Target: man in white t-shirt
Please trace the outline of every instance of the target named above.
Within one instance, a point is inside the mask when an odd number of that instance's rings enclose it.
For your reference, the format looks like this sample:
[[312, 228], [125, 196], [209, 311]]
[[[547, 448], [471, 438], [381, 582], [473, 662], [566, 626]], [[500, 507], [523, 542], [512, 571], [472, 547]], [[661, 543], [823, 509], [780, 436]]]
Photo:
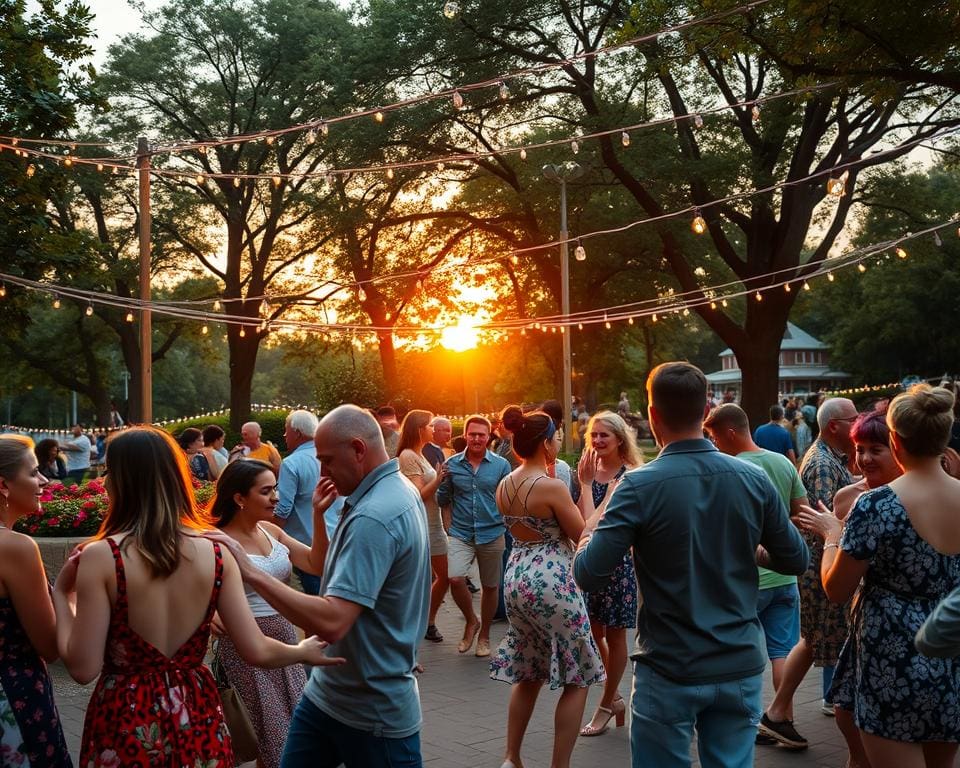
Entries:
[[73, 426], [72, 431], [73, 438], [63, 443], [60, 447], [66, 454], [66, 484], [76, 483], [80, 484], [90, 467], [92, 445], [89, 439], [83, 432], [82, 426], [78, 424]]

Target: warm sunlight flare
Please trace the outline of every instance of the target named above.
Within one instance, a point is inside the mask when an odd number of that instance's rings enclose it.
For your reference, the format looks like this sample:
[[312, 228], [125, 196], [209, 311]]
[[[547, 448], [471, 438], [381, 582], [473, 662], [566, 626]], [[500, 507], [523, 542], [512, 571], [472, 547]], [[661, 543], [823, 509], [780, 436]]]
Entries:
[[441, 333], [440, 344], [451, 351], [460, 352], [476, 347], [478, 340], [478, 331], [475, 326], [475, 318], [465, 315], [460, 315], [456, 325], [446, 327]]

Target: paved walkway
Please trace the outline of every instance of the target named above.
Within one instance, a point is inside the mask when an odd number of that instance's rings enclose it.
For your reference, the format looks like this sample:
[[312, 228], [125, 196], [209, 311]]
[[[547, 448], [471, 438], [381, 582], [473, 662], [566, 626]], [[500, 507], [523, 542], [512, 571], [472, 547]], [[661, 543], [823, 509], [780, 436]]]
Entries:
[[[438, 621], [446, 640], [441, 644], [424, 643], [420, 659], [426, 670], [420, 678], [424, 723], [422, 734], [424, 762], [431, 768], [497, 768], [501, 763], [504, 744], [509, 686], [489, 680], [487, 665], [483, 660], [455, 652], [462, 627], [456, 608], [450, 602], [442, 607]], [[778, 747], [757, 747], [755, 765], [767, 768], [842, 768], [846, 754], [842, 739], [831, 718], [821, 715], [819, 708], [819, 671], [812, 671], [796, 696], [796, 727], [811, 743], [806, 752], [790, 752]], [[52, 666], [59, 706], [68, 743], [76, 761], [85, 709], [93, 687], [75, 684], [58, 663]], [[574, 753], [573, 765], [578, 768], [629, 766], [628, 728], [619, 728], [595, 738], [580, 738]], [[525, 768], [549, 768], [553, 733], [553, 712], [559, 693], [544, 689], [532, 718], [524, 744]], [[599, 688], [590, 692], [584, 720], [592, 713], [600, 694]], [[507, 624], [496, 623], [491, 637], [496, 642], [502, 637]], [[620, 687], [626, 699], [629, 691], [629, 673]], [[694, 765], [699, 766], [694, 751]]]

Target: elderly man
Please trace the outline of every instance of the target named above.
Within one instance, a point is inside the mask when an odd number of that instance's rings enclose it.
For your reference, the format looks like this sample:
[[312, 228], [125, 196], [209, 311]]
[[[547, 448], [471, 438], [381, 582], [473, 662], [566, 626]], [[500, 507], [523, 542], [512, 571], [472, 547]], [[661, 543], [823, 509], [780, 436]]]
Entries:
[[631, 547], [643, 602], [638, 614], [632, 709], [631, 742], [632, 766], [690, 766], [690, 744], [695, 728], [703, 768], [745, 768], [752, 767], [757, 723], [761, 710], [762, 673], [765, 665], [762, 631], [757, 615], [758, 585], [756, 564], [784, 573], [801, 574], [807, 566], [809, 552], [773, 485], [761, 469], [719, 452], [703, 435], [707, 382], [701, 371], [685, 362], [659, 364], [647, 381], [650, 426], [662, 450], [657, 460], [624, 474], [603, 515], [592, 516], [585, 527], [574, 563], [574, 575], [581, 588], [590, 592], [602, 590]]
[[450, 441], [452, 437], [452, 425], [449, 419], [438, 415], [430, 423], [433, 428], [434, 441], [426, 444], [423, 449], [423, 454], [432, 467], [442, 463], [456, 452], [450, 447]]
[[60, 450], [66, 452], [66, 481], [80, 484], [91, 465], [91, 456], [92, 444], [90, 440], [84, 433], [81, 425], [77, 424], [72, 427], [73, 439], [60, 444]]
[[[278, 502], [274, 511], [274, 522], [285, 529], [288, 535], [310, 547], [314, 535], [312, 498], [320, 477], [320, 467], [314, 447], [314, 439], [318, 425], [318, 419], [313, 413], [303, 410], [293, 410], [285, 420], [284, 439], [289, 453], [282, 463], [278, 479]], [[306, 594], [319, 595], [321, 578], [294, 567]], [[338, 512], [342, 505], [340, 498], [330, 507]]]
[[[738, 405], [731, 403], [722, 405], [711, 412], [704, 424], [704, 428], [720, 451], [756, 465], [765, 472], [793, 517], [800, 513], [807, 496], [796, 467], [788, 458], [777, 452], [759, 447], [751, 437], [748, 416]], [[787, 656], [799, 641], [800, 633], [799, 596], [796, 576], [782, 574], [760, 567], [757, 612], [765, 636], [767, 657], [771, 664], [773, 690], [778, 690], [781, 684]], [[761, 727], [762, 736], [756, 742], [770, 744], [780, 742], [789, 748], [799, 748], [807, 746], [805, 740], [793, 741], [782, 734], [770, 735]]]
[[[831, 603], [823, 590], [820, 578], [820, 563], [823, 553], [823, 542], [817, 536], [805, 535], [811, 550], [810, 566], [799, 581], [801, 604], [801, 638], [787, 658], [781, 686], [763, 717], [763, 731], [784, 743], [791, 741], [801, 748], [808, 742], [793, 729], [793, 695], [812, 665], [823, 667], [823, 712], [832, 715], [833, 708], [828, 699], [832, 672], [847, 634], [845, 606]], [[816, 414], [819, 434], [804, 456], [799, 470], [810, 504], [815, 509], [819, 501], [831, 508], [837, 491], [854, 481], [848, 469], [848, 458], [853, 448], [850, 431], [858, 413], [853, 402], [845, 398], [831, 398], [822, 404]]]
[[281, 462], [281, 458], [276, 448], [268, 442], [261, 442], [262, 428], [257, 422], [250, 421], [244, 424], [241, 429], [241, 442], [230, 451], [230, 462], [242, 458], [249, 458], [263, 461], [271, 465], [275, 474], [279, 473]]
[[[489, 632], [498, 601], [502, 576], [502, 557], [505, 547], [505, 527], [495, 501], [496, 489], [502, 479], [510, 473], [510, 465], [506, 460], [487, 449], [491, 425], [484, 416], [475, 415], [467, 418], [464, 428], [467, 444], [466, 449], [450, 458], [446, 464], [448, 472], [437, 489], [437, 502], [441, 506], [443, 523], [448, 535], [448, 571], [451, 593], [466, 622], [463, 637], [457, 648], [460, 653], [468, 653], [477, 637], [476, 657], [490, 656]], [[467, 575], [474, 560], [478, 563], [481, 586], [481, 613], [478, 621], [466, 581]]]
[[[253, 565], [240, 546], [222, 537], [239, 561], [245, 581], [293, 623], [330, 642], [330, 655], [347, 658], [346, 665], [314, 667], [291, 724], [281, 764], [283, 768], [333, 768], [342, 764], [349, 768], [421, 767], [420, 732], [422, 718], [417, 684], [413, 674], [417, 647], [427, 626], [431, 577], [426, 514], [418, 490], [400, 474], [397, 461], [388, 459], [378, 423], [365, 409], [343, 404], [323, 417], [315, 436], [316, 456], [323, 470], [314, 498], [314, 529], [326, 551], [320, 597], [299, 593]], [[332, 539], [327, 543], [321, 517], [337, 495], [346, 496], [343, 512]]]

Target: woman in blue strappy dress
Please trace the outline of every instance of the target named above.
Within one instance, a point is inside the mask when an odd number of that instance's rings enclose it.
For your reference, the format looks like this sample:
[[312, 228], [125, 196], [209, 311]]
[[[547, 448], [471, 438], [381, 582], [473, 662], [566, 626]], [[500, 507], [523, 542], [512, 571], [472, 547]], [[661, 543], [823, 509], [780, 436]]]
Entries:
[[506, 427], [513, 433], [513, 449], [522, 461], [520, 467], [504, 478], [497, 490], [497, 505], [515, 541], [504, 575], [505, 604], [510, 625], [491, 662], [491, 678], [513, 684], [509, 709], [505, 758], [502, 768], [522, 768], [520, 750], [525, 730], [542, 685], [564, 689], [557, 705], [552, 767], [567, 768], [580, 727], [588, 686], [606, 679], [599, 653], [593, 640], [584, 600], [574, 581], [572, 570], [574, 548], [570, 540], [577, 541], [585, 523], [563, 482], [547, 475], [547, 464], [553, 462], [560, 447], [552, 418], [539, 411], [524, 416], [518, 408], [505, 412]]

